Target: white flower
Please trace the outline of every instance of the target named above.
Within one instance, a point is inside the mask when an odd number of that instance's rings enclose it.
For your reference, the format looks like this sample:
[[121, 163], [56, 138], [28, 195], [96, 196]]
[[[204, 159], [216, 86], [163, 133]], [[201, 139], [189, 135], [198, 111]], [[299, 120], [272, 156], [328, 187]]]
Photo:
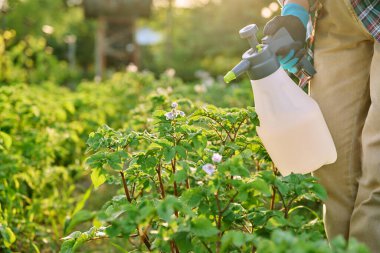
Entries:
[[195, 85], [194, 88], [195, 92], [198, 93], [204, 93], [208, 90], [207, 89], [204, 85], [197, 84], [199, 85]]
[[166, 70], [165, 73], [168, 77], [172, 78], [175, 77], [176, 73], [176, 70], [172, 68], [170, 68]]
[[198, 170], [196, 168], [192, 167], [190, 167], [191, 174], [192, 173], [194, 173]]
[[[51, 34], [54, 32], [54, 27], [53, 27], [49, 25], [43, 25], [42, 30], [43, 32], [50, 35]], [[0, 6], [2, 5], [1, 3]], [[2, 2], [1, 0], [0, 2]]]
[[178, 114], [182, 117], [186, 116], [184, 115], [186, 114], [182, 111], [176, 111], [178, 112], [177, 116]]
[[205, 184], [201, 181], [197, 181], [196, 183], [200, 186], [203, 186]]
[[167, 112], [165, 115], [166, 119], [169, 120], [174, 120], [176, 116], [173, 112]]
[[212, 157], [212, 161], [216, 163], [220, 163], [222, 160], [222, 156], [218, 153], [214, 153]]
[[178, 103], [174, 102], [171, 104], [171, 108], [174, 109], [176, 109], [178, 107]]
[[95, 233], [95, 236], [98, 237], [105, 237], [106, 235], [106, 233], [105, 232], [101, 232], [99, 231]]
[[211, 164], [207, 164], [203, 165], [202, 169], [209, 175], [213, 175], [215, 172], [215, 166]]
[[132, 63], [131, 63], [126, 67], [126, 71], [129, 72], [138, 72], [138, 66]]
[[203, 83], [205, 87], [209, 87], [213, 86], [214, 82], [215, 81], [211, 78], [208, 78], [204, 80], [203, 79]]
[[160, 87], [158, 87], [156, 91], [159, 95], [165, 95], [167, 92], [164, 88]]
[[241, 180], [243, 178], [240, 176], [234, 176], [233, 178], [237, 180]]

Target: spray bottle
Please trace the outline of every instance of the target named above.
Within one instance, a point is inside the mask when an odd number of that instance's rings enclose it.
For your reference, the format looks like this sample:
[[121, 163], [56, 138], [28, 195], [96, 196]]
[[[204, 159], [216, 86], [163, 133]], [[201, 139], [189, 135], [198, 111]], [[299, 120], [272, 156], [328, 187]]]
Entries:
[[[280, 28], [274, 36], [263, 38], [263, 44], [259, 44], [256, 35], [258, 28], [255, 24], [247, 26], [240, 30], [240, 37], [248, 40], [251, 48], [243, 54], [242, 61], [226, 74], [224, 80], [228, 83], [244, 73], [248, 74], [253, 89], [256, 112], [260, 121], [260, 126], [256, 127], [257, 132], [274, 163], [282, 175], [286, 176], [292, 173], [306, 174], [316, 170], [322, 166], [336, 161], [337, 155], [335, 146], [318, 104], [299, 87], [293, 81], [281, 67], [276, 55], [279, 49], [293, 42], [292, 38], [285, 28]], [[301, 79], [308, 79], [316, 73], [313, 67], [306, 57], [299, 61], [297, 66], [299, 70], [296, 75]]]

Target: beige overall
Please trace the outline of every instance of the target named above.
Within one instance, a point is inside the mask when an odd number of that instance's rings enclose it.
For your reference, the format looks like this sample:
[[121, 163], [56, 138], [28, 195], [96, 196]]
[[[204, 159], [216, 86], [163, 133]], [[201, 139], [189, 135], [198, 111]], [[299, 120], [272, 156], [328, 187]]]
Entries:
[[323, 8], [317, 24], [315, 44], [315, 65], [317, 72], [310, 85], [310, 94], [319, 104], [332, 134], [338, 153], [338, 159], [336, 163], [325, 166], [313, 173], [327, 189], [328, 197], [324, 207], [324, 218], [327, 235], [330, 240], [341, 234], [347, 238], [354, 237], [369, 246], [374, 253], [380, 253], [380, 44], [372, 38], [355, 14], [349, 0], [322, 0]]

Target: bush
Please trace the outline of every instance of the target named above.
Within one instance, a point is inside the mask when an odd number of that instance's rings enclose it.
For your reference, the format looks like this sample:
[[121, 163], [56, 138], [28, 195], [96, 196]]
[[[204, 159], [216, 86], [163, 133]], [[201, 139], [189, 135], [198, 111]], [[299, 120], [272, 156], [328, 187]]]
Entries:
[[[85, 244], [107, 238], [113, 246], [123, 243], [128, 250], [163, 252], [177, 251], [186, 252], [250, 252], [255, 249], [259, 252], [274, 248], [274, 253], [292, 247], [302, 249], [315, 248], [328, 249], [323, 233], [322, 221], [319, 217], [320, 200], [327, 194], [313, 177], [296, 175], [281, 178], [256, 134], [255, 126], [259, 124], [254, 108], [224, 108], [204, 104], [204, 100], [222, 106], [231, 102], [241, 107], [246, 107], [252, 92], [235, 86], [225, 87], [216, 83], [205, 85], [210, 92], [200, 93], [178, 79], [164, 73], [158, 81], [149, 73], [118, 74], [103, 84], [81, 83], [75, 91], [49, 84], [30, 85], [16, 84], [0, 87], [0, 252], [55, 252], [61, 247], [61, 252], [73, 252]], [[362, 246], [352, 243], [346, 250], [346, 241], [336, 241], [334, 252], [366, 252]], [[92, 197], [98, 200], [107, 198], [102, 208], [93, 208], [85, 202]], [[107, 192], [106, 184], [118, 191]], [[75, 231], [90, 228], [87, 232]]]

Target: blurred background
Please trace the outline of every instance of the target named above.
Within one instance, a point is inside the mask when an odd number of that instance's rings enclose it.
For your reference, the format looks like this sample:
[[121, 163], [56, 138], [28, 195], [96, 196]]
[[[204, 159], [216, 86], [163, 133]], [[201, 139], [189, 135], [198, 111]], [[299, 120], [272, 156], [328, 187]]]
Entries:
[[[167, 110], [174, 101], [180, 105], [182, 110], [188, 115], [207, 104], [223, 108], [246, 108], [253, 105], [252, 89], [247, 77], [227, 85], [220, 78], [241, 59], [241, 54], [249, 48], [248, 43], [239, 37], [239, 29], [254, 22], [261, 30], [269, 20], [281, 11], [276, 0], [0, 0], [0, 252], [59, 252], [64, 237], [77, 230], [84, 231], [92, 227], [97, 213], [117, 192], [122, 193], [121, 180], [111, 180], [97, 190], [92, 189], [91, 170], [86, 162], [88, 156], [87, 141], [90, 134], [105, 125], [128, 132], [133, 131], [151, 131], [155, 127], [153, 116], [156, 111]], [[105, 243], [100, 240], [88, 244], [79, 252], [120, 252], [120, 245], [126, 244], [120, 237]], [[313, 223], [321, 236], [323, 231], [322, 220], [313, 217]], [[319, 210], [321, 206], [312, 204], [312, 210]], [[258, 153], [258, 159], [267, 159]], [[253, 158], [252, 167], [257, 166]]]
[[149, 70], [157, 75], [167, 70], [186, 81], [193, 81], [207, 74], [213, 77], [221, 76], [235, 64], [248, 46], [238, 35], [239, 29], [250, 23], [255, 23], [262, 29], [265, 23], [280, 10], [279, 6], [275, 0], [0, 0], [0, 29], [3, 35], [0, 41], [0, 83], [20, 82], [37, 83], [47, 80], [74, 88], [83, 79], [99, 81], [110, 76], [115, 71]]

